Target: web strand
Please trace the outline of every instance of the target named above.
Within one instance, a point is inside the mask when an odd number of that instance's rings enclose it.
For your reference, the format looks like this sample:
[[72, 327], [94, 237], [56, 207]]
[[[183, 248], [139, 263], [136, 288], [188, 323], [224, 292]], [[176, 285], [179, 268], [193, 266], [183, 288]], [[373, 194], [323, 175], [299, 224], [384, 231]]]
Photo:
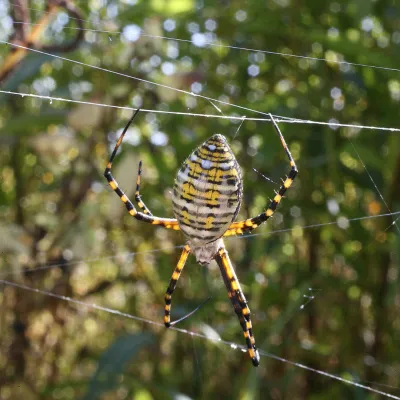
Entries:
[[[11, 286], [20, 289], [55, 298], [64, 301], [96, 310], [105, 312], [138, 321], [160, 327], [164, 328], [164, 324], [159, 322], [139, 317], [134, 315], [98, 305], [94, 303], [88, 303], [66, 296], [58, 295], [47, 291], [0, 279], [0, 284]], [[271, 353], [259, 350], [260, 355], [266, 357], [291, 365], [295, 367], [310, 371], [315, 373], [368, 391], [374, 393], [379, 394], [392, 399], [400, 400], [400, 397], [381, 391], [354, 381], [349, 380], [327, 372], [313, 368], [303, 364], [280, 357]], [[220, 338], [216, 339], [197, 332], [190, 331], [172, 326], [169, 329], [192, 336], [204, 339], [216, 343], [221, 343], [228, 346], [232, 349], [238, 349], [246, 353], [246, 349], [244, 346], [231, 342], [223, 340]]]
[[160, 87], [178, 92], [184, 94], [204, 99], [211, 102], [215, 102], [229, 106], [235, 107], [244, 110], [258, 113], [264, 115], [269, 115], [266, 113], [230, 103], [228, 102], [216, 99], [191, 92], [148, 80], [130, 75], [122, 73], [108, 69], [74, 60], [64, 57], [35, 49], [5, 41], [0, 40], [0, 43], [9, 45], [14, 48], [18, 48], [30, 51], [36, 53], [46, 55], [54, 58], [73, 63], [83, 66], [103, 71], [108, 73], [135, 80], [140, 82], [149, 84], [155, 86]]
[[[312, 56], [306, 56], [282, 52], [252, 48], [250, 47], [236, 46], [220, 43], [214, 41], [204, 40], [201, 47], [208, 47], [225, 48], [233, 50], [249, 52], [255, 53], [259, 53], [287, 58], [305, 59], [307, 60], [325, 62], [329, 64], [346, 65], [350, 66], [368, 68], [396, 72], [400, 72], [399, 68], [388, 67], [363, 63], [351, 62], [344, 60], [338, 60]], [[189, 43], [198, 47], [194, 41], [190, 39], [184, 39], [161, 35], [153, 35], [140, 32], [140, 36], [155, 39], [159, 39], [184, 43]], [[88, 31], [90, 32], [103, 33], [109, 35], [120, 35], [124, 32], [97, 29], [73, 27], [68, 27], [64, 26], [63, 29]], [[93, 24], [93, 21], [69, 16], [70, 19], [86, 22]], [[33, 26], [39, 24], [27, 22], [16, 21], [15, 24], [31, 25]], [[43, 13], [49, 13], [47, 11], [27, 7], [27, 9], [34, 10]], [[219, 39], [220, 41], [225, 39]], [[15, 4], [13, 5], [20, 6]]]
[[[384, 198], [375, 182], [372, 177], [365, 164], [361, 158], [355, 146], [351, 140], [349, 139], [350, 142], [358, 158], [365, 170], [368, 176], [375, 188], [378, 194], [389, 212], [391, 212], [391, 210]], [[400, 230], [396, 223], [397, 219], [395, 219], [389, 227], [393, 225], [395, 225], [396, 229], [400, 234]]]
[[[14, 273], [33, 273], [37, 271], [41, 271], [54, 268], [63, 267], [63, 268], [82, 263], [90, 263], [110, 259], [133, 256], [142, 254], [162, 252], [184, 247], [184, 245], [179, 245], [173, 246], [136, 252], [126, 252], [115, 255], [102, 257], [98, 257], [91, 259], [84, 260], [79, 260], [62, 263], [46, 265], [31, 269], [21, 268], [18, 269], [14, 268], [7, 271], [2, 271], [0, 274], [0, 278], [5, 277]], [[301, 226], [297, 226], [293, 228], [286, 228], [272, 231], [265, 233], [265, 232], [232, 237], [227, 237], [226, 240], [233, 240], [250, 239], [259, 236], [267, 236], [280, 233], [290, 232], [296, 229], [305, 229], [320, 228], [325, 226], [338, 225], [338, 221], [331, 221], [331, 222]], [[369, 216], [358, 217], [347, 219], [347, 222], [351, 222], [390, 216], [400, 215], [400, 211], [387, 213]]]
[[[349, 219], [346, 218], [346, 222], [359, 221], [367, 219], [371, 219], [388, 216], [396, 215], [400, 214], [400, 210], [399, 212], [381, 214], [359, 217], [357, 217]], [[338, 221], [331, 221], [331, 222], [308, 225], [299, 228], [304, 229], [319, 228], [321, 227], [333, 225], [338, 225]], [[295, 227], [297, 228], [291, 228], [275, 230], [271, 232], [275, 234], [278, 233], [288, 232], [300, 227]], [[241, 238], [252, 237], [261, 236], [266, 234], [264, 233], [257, 233], [253, 234], [249, 234], [241, 236]]]
[[[328, 122], [308, 120], [304, 120], [296, 118], [292, 118], [276, 115], [274, 115], [274, 119], [278, 123], [301, 124], [318, 125], [353, 128], [357, 129], [376, 130], [381, 131], [400, 132], [400, 128], [396, 128], [372, 126], [355, 124], [344, 124], [337, 122]], [[170, 111], [141, 108], [141, 112], [148, 112], [160, 114], [180, 115], [193, 117], [216, 118], [241, 121], [241, 125], [246, 120], [264, 122], [271, 122], [271, 118], [260, 118], [232, 115], [232, 116], [209, 114], [186, 112]], [[120, 106], [84, 101], [41, 95], [9, 91], [5, 90], [0, 90], [0, 93], [25, 97], [40, 98], [38, 99], [49, 100], [52, 104], [52, 101], [58, 101], [102, 107], [133, 111], [138, 110], [136, 108], [125, 106]]]
[[[212, 103], [214, 102], [252, 112], [263, 115], [268, 116], [268, 113], [259, 111], [257, 110], [220, 100], [198, 94], [169, 86], [130, 75], [111, 70], [97, 66], [88, 64], [57, 55], [9, 42], [0, 40], [0, 43], [6, 44], [12, 47], [24, 49], [30, 51], [73, 63], [105, 72], [113, 74], [163, 88], [171, 90], [188, 95], [204, 99]], [[303, 123], [334, 126], [338, 126], [335, 122], [320, 122], [307, 120], [293, 119], [288, 119], [288, 121], [292, 121], [292, 123], [298, 123], [298, 121], [303, 121]], [[387, 128], [369, 127], [368, 129], [396, 131], [400, 131], [400, 129], [394, 128]], [[367, 128], [359, 125], [343, 124], [339, 126], [345, 126], [356, 128]], [[279, 120], [279, 115], [277, 121], [279, 123], [284, 121]], [[19, 95], [23, 95], [20, 92]], [[224, 117], [228, 118], [232, 117]], [[238, 119], [244, 118], [242, 117]], [[221, 117], [225, 116], [218, 116]]]

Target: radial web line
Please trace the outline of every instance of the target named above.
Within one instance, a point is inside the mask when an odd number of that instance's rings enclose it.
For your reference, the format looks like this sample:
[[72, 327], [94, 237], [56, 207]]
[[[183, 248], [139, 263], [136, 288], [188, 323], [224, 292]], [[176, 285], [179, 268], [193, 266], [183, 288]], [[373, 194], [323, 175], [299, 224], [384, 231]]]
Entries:
[[[0, 278], [10, 275], [17, 272], [26, 273], [32, 273], [49, 269], [61, 267], [69, 267], [81, 263], [90, 263], [110, 259], [133, 256], [140, 254], [154, 253], [166, 251], [184, 247], [184, 245], [176, 245], [178, 246], [173, 246], [135, 252], [125, 252], [110, 256], [98, 257], [91, 259], [85, 259], [70, 261], [63, 263], [45, 265], [30, 269], [22, 268], [13, 268], [6, 271], [2, 271], [0, 274]], [[338, 221], [331, 221], [331, 222], [301, 226], [296, 226], [293, 228], [285, 228], [262, 233], [248, 234], [240, 236], [228, 237], [224, 240], [231, 240], [250, 239], [257, 236], [267, 236], [275, 234], [290, 232], [296, 229], [306, 229], [319, 228], [332, 225], [337, 225]], [[396, 215], [400, 215], [400, 211], [375, 215], [358, 217], [347, 219], [348, 222], [358, 221]]]
[[140, 82], [146, 83], [155, 86], [160, 87], [171, 90], [188, 95], [204, 99], [208, 101], [214, 102], [256, 113], [268, 116], [268, 113], [266, 113], [242, 106], [241, 106], [217, 99], [216, 99], [173, 87], [141, 78], [104, 68], [98, 66], [92, 65], [75, 60], [64, 57], [39, 50], [16, 44], [6, 41], [0, 40], [0, 43], [9, 45], [14, 48], [19, 48], [40, 54], [46, 55], [51, 57], [83, 66], [99, 70], [130, 79], [136, 80]]
[[19, 273], [29, 274], [33, 273], [54, 268], [63, 268], [72, 266], [77, 264], [84, 263], [92, 263], [100, 261], [113, 259], [117, 258], [121, 258], [151, 253], [155, 253], [160, 252], [182, 248], [185, 246], [183, 245], [176, 245], [178, 246], [173, 246], [155, 249], [133, 252], [127, 252], [119, 253], [115, 255], [100, 257], [89, 259], [85, 259], [70, 261], [63, 263], [50, 264], [37, 267], [30, 269], [25, 268], [11, 269], [7, 271], [2, 271], [0, 274], [0, 278], [5, 277], [12, 274]]
[[[99, 70], [138, 81], [160, 87], [175, 91], [181, 93], [200, 98], [204, 99], [211, 102], [215, 102], [229, 106], [252, 112], [263, 115], [268, 116], [268, 113], [256, 110], [246, 107], [220, 100], [198, 94], [159, 83], [140, 78], [130, 75], [111, 70], [97, 66], [88, 64], [57, 55], [35, 49], [5, 41], [0, 40], [0, 43], [6, 44], [12, 47], [16, 48], [20, 48], [37, 53], [47, 55], [51, 57], [66, 61], [87, 67]], [[335, 126], [335, 123], [317, 123], [333, 126]], [[315, 123], [312, 121], [304, 120], [305, 123]], [[393, 131], [396, 128], [388, 128], [387, 130]], [[353, 127], [357, 127], [357, 125], [348, 125]], [[298, 119], [293, 119], [293, 121], [298, 121]], [[281, 122], [279, 119], [275, 122]]]
[[[279, 123], [319, 125], [354, 128], [361, 129], [375, 130], [395, 132], [400, 132], [400, 128], [383, 127], [353, 124], [344, 124], [337, 122], [328, 122], [308, 120], [286, 117], [278, 115], [274, 115], [275, 122]], [[170, 111], [140, 108], [142, 112], [148, 112], [162, 114], [180, 115], [193, 117], [216, 118], [232, 120], [236, 120], [241, 122], [240, 127], [245, 120], [265, 122], [270, 122], [271, 118], [259, 118], [243, 116], [231, 115], [231, 116], [211, 114], [207, 114], [188, 112]], [[96, 106], [101, 107], [111, 108], [134, 111], [138, 108], [123, 106], [119, 106], [93, 102], [76, 100], [35, 94], [16, 92], [4, 90], [0, 90], [1, 93], [23, 97], [29, 97], [52, 101], [57, 101]], [[252, 111], [259, 112], [254, 110]]]
[[[307, 229], [316, 228], [333, 225], [338, 225], [338, 221], [330, 221], [332, 222], [314, 224], [303, 226], [297, 226], [294, 228], [280, 229], [265, 233], [258, 233], [252, 234], [252, 233], [241, 236], [235, 238], [246, 238], [266, 235], [287, 232], [289, 232], [295, 229], [301, 228], [302, 229]], [[373, 219], [387, 216], [400, 215], [400, 210], [395, 212], [367, 216], [351, 218], [352, 219], [347, 219], [346, 218], [347, 222], [358, 221], [369, 219]]]
[[[78, 305], [105, 312], [127, 318], [165, 328], [163, 323], [139, 317], [134, 315], [98, 305], [94, 303], [88, 303], [66, 296], [58, 295], [51, 292], [4, 280], [0, 279], [0, 284], [6, 285], [58, 299]], [[260, 355], [306, 370], [310, 371], [315, 373], [371, 392], [382, 395], [389, 398], [400, 400], [400, 397], [375, 389], [369, 386], [364, 385], [357, 382], [342, 378], [336, 375], [310, 367], [306, 365], [280, 357], [268, 352], [259, 349]], [[232, 349], [239, 349], [242, 351], [247, 351], [244, 346], [231, 342], [220, 339], [211, 338], [203, 334], [171, 326], [169, 329], [182, 333], [208, 340], [209, 341], [217, 343], [222, 343], [229, 346]]]
[[[376, 69], [389, 71], [400, 72], [399, 68], [388, 67], [363, 63], [351, 62], [344, 60], [332, 60], [322, 57], [306, 56], [269, 50], [265, 50], [247, 47], [229, 45], [214, 41], [210, 41], [204, 40], [204, 46], [213, 47], [226, 48], [241, 51], [260, 53], [277, 56], [291, 58], [305, 59], [313, 61], [323, 61], [331, 64], [348, 65], [366, 68]], [[161, 35], [153, 35], [141, 32], [140, 31], [140, 36], [155, 39], [161, 39], [171, 41], [189, 43], [196, 45], [194, 41], [190, 39], [184, 39]], [[122, 34], [122, 31], [113, 31], [87, 28], [71, 27], [65, 27], [64, 25], [63, 29], [88, 31], [107, 34]], [[101, 22], [96, 22], [86, 19], [84, 19], [68, 16], [71, 19], [86, 22], [99, 24]], [[18, 21], [14, 21], [13, 24], [31, 25], [35, 26], [40, 24], [35, 23]], [[27, 9], [37, 11], [43, 14], [48, 13], [47, 11], [34, 8], [26, 7]], [[12, 3], [14, 6], [21, 7], [18, 4]], [[220, 41], [225, 39], [219, 39]]]
[[[365, 164], [361, 158], [353, 142], [349, 139], [350, 142], [358, 158], [365, 170], [369, 178], [373, 184], [375, 188], [381, 199], [385, 205], [388, 211], [391, 213], [391, 210], [384, 198], [375, 182], [372, 177]], [[395, 225], [398, 232], [400, 233], [400, 230], [396, 223], [397, 219], [396, 219], [394, 220], [393, 220], [391, 225], [390, 226], [394, 224]]]

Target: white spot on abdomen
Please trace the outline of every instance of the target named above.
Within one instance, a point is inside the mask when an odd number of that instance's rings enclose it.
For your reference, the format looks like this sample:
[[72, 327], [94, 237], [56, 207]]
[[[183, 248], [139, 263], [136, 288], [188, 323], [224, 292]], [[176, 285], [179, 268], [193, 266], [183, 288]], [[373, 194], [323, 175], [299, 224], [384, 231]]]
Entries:
[[219, 166], [222, 170], [226, 171], [230, 169], [232, 166], [232, 164], [230, 163], [220, 163]]
[[212, 162], [208, 160], [202, 160], [201, 164], [202, 168], [207, 170], [211, 168], [212, 164]]

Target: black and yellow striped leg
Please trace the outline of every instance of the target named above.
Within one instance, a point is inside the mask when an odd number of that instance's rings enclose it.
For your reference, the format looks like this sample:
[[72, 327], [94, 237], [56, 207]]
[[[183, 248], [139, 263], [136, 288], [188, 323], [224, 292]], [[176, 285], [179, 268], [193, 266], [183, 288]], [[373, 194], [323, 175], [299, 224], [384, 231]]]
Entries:
[[297, 167], [283, 136], [279, 128], [272, 115], [269, 114], [270, 117], [275, 129], [278, 133], [283, 147], [288, 157], [290, 163], [291, 169], [285, 180], [282, 180], [282, 184], [279, 190], [271, 201], [266, 211], [253, 218], [237, 222], [232, 223], [223, 236], [233, 236], [245, 233], [251, 231], [267, 220], [273, 215], [285, 192], [289, 189], [298, 173]]
[[159, 225], [163, 226], [168, 229], [179, 230], [179, 225], [177, 219], [164, 218], [156, 217], [151, 214], [147, 214], [144, 212], [138, 212], [131, 201], [128, 197], [119, 187], [117, 182], [114, 178], [111, 171], [112, 163], [114, 159], [118, 149], [122, 142], [127, 130], [139, 111], [139, 108], [134, 114], [123, 131], [119, 138], [104, 172], [104, 175], [108, 182], [110, 186], [117, 194], [125, 205], [130, 215], [138, 220], [149, 223], [155, 225]]
[[190, 247], [186, 244], [181, 255], [177, 265], [174, 271], [165, 295], [165, 309], [164, 324], [168, 329], [171, 325], [170, 317], [171, 307], [172, 295], [176, 287], [179, 278], [186, 262], [188, 256], [190, 252]]
[[215, 259], [219, 267], [231, 301], [235, 311], [238, 317], [243, 330], [248, 349], [248, 352], [254, 366], [259, 366], [260, 357], [255, 345], [255, 340], [253, 334], [249, 308], [245, 297], [243, 293], [225, 247], [221, 247], [218, 251]]
[[139, 162], [139, 163], [137, 179], [136, 183], [135, 200], [141, 210], [143, 210], [143, 213], [151, 216], [152, 214], [142, 200], [140, 194], [140, 188], [142, 169], [142, 161]]

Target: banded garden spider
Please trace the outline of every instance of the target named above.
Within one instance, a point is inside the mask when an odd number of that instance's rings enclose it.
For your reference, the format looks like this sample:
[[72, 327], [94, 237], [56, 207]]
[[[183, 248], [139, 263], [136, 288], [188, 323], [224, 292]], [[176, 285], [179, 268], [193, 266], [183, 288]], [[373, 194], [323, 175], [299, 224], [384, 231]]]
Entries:
[[189, 254], [193, 253], [200, 264], [207, 266], [214, 258], [219, 267], [232, 304], [241, 324], [251, 360], [254, 366], [258, 366], [260, 357], [255, 345], [249, 308], [223, 242], [223, 237], [239, 235], [253, 230], [272, 216], [286, 191], [292, 184], [298, 172], [297, 168], [278, 126], [270, 113], [269, 115], [289, 159], [291, 170], [266, 210], [255, 217], [234, 223], [241, 204], [243, 186], [240, 168], [224, 136], [216, 133], [200, 146], [188, 157], [179, 170], [175, 179], [172, 200], [175, 219], [157, 217], [152, 214], [140, 198], [141, 164], [139, 162], [135, 199], [141, 211], [138, 211], [128, 197], [119, 187], [111, 172], [112, 163], [127, 130], [139, 111], [138, 109], [127, 124], [117, 142], [105, 170], [104, 175], [110, 186], [117, 194], [125, 205], [130, 215], [140, 221], [162, 226], [168, 229], [181, 230], [188, 239], [173, 274], [165, 295], [165, 310], [164, 323], [167, 328], [173, 324], [170, 319], [172, 295]]

